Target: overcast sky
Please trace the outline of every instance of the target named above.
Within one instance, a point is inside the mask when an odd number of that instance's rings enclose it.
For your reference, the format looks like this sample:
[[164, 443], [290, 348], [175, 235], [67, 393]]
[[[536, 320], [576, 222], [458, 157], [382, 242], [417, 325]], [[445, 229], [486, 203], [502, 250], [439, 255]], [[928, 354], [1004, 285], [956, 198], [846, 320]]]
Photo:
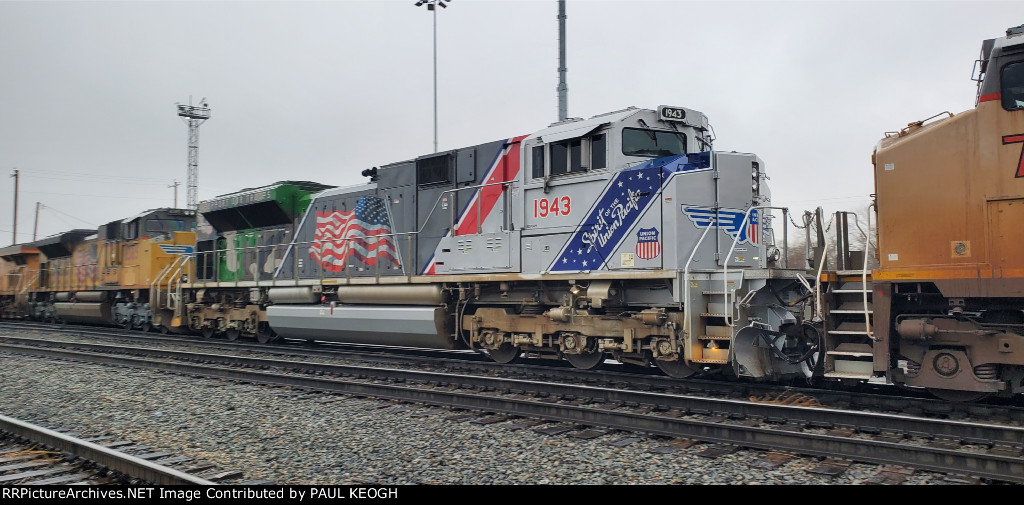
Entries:
[[[213, 117], [200, 128], [199, 200], [284, 179], [307, 180], [336, 185], [361, 183], [361, 170], [433, 152], [432, 14], [412, 0], [303, 2], [0, 2], [0, 245], [11, 242], [14, 169], [21, 170], [18, 240], [31, 240], [35, 202], [42, 202], [39, 237], [78, 227], [87, 228], [173, 203], [172, 181], [180, 181], [179, 206], [185, 206], [187, 127], [176, 115], [175, 103], [207, 98]], [[632, 106], [680, 105], [705, 112], [717, 134], [716, 149], [758, 153], [765, 162], [776, 204], [794, 209], [865, 207], [873, 190], [870, 155], [882, 133], [947, 110], [957, 113], [973, 107], [976, 88], [969, 76], [983, 39], [1001, 36], [1009, 26], [1024, 23], [1017, 2], [783, 2], [567, 1], [569, 116], [584, 117]], [[456, 0], [437, 15], [440, 149], [451, 149], [534, 132], [557, 120], [557, 1]]]

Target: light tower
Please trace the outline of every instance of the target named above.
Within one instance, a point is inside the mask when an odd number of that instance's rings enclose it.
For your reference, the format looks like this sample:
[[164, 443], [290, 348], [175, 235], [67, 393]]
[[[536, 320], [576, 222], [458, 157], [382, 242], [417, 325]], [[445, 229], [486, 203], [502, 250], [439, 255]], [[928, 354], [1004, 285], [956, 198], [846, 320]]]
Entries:
[[557, 89], [558, 93], [558, 120], [563, 121], [568, 118], [567, 99], [567, 94], [568, 90], [566, 80], [566, 75], [567, 71], [566, 64], [566, 23], [565, 0], [559, 0], [558, 4], [559, 10], [558, 18], [559, 24], [559, 84]]
[[189, 105], [177, 104], [178, 116], [183, 118], [188, 125], [188, 157], [187, 180], [187, 209], [196, 210], [198, 206], [198, 158], [199, 136], [199, 126], [210, 118], [210, 109], [207, 105], [204, 97], [198, 106], [191, 105], [191, 96]]
[[[433, 68], [434, 100], [434, 153], [438, 152], [438, 141], [437, 132], [438, 128], [437, 111], [437, 11], [436, 7], [447, 8], [445, 1], [441, 0], [418, 0], [414, 5], [418, 7], [426, 4], [428, 11], [433, 11]], [[454, 0], [446, 0], [450, 3]]]

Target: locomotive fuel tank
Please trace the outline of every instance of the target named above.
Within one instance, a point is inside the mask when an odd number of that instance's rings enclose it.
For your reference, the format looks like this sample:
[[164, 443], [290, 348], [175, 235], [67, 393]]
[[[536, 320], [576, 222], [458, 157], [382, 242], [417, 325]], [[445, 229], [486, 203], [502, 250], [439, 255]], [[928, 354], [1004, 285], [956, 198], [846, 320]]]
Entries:
[[310, 306], [298, 305], [273, 305], [267, 308], [268, 321], [278, 335], [288, 338], [315, 338], [319, 340], [341, 342], [446, 349], [458, 348], [458, 341], [451, 339], [451, 318], [442, 307], [348, 305], [332, 303], [327, 305]]

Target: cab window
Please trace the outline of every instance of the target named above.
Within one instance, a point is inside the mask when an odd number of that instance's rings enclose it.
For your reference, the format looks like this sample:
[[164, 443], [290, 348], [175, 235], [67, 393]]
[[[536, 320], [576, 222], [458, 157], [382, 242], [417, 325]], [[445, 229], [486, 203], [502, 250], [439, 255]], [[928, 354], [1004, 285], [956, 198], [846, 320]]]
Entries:
[[146, 224], [146, 232], [162, 232], [185, 231], [185, 222], [180, 220], [160, 219], [149, 219]]
[[545, 176], [544, 155], [544, 145], [532, 147], [532, 178], [542, 178]]
[[607, 155], [606, 146], [606, 134], [598, 134], [591, 137], [591, 158], [590, 169], [596, 169], [607, 168], [607, 164], [606, 159]]
[[1003, 67], [1001, 74], [1001, 98], [1004, 110], [1017, 110], [1024, 109], [1024, 61], [1009, 64]]
[[581, 156], [581, 150], [582, 140], [579, 138], [551, 144], [550, 146], [551, 158], [551, 175], [556, 175], [584, 171]]
[[136, 219], [128, 223], [123, 224], [123, 231], [122, 235], [124, 239], [129, 240], [133, 240], [139, 238], [139, 220]]
[[673, 156], [686, 153], [686, 138], [684, 134], [676, 132], [633, 128], [624, 128], [622, 135], [622, 154], [630, 156], [657, 157]]

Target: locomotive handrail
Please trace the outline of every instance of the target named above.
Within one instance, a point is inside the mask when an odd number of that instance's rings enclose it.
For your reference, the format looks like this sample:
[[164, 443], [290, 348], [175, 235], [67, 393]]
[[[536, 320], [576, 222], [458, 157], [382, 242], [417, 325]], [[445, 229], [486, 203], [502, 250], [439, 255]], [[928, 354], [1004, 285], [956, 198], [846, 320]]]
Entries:
[[[477, 189], [492, 186], [509, 186], [517, 181], [513, 180], [491, 182], [458, 188], [454, 188], [442, 191], [438, 196], [423, 222], [422, 226], [415, 230], [406, 232], [396, 232], [377, 235], [377, 237], [394, 237], [397, 241], [399, 236], [408, 236], [408, 242], [410, 250], [412, 237], [421, 234], [444, 196], [450, 193], [472, 189]], [[312, 245], [317, 242], [313, 240], [304, 242], [292, 241], [282, 258], [282, 267], [277, 268], [272, 277], [276, 278], [289, 255], [300, 245]], [[451, 236], [456, 236], [457, 232], [455, 228], [455, 207], [454, 203], [451, 207], [451, 226], [450, 230]], [[478, 197], [477, 202], [478, 213], [477, 228], [479, 235], [482, 225], [480, 218], [480, 206], [483, 199]], [[407, 276], [415, 275], [410, 263]], [[341, 237], [340, 241], [349, 241], [354, 239]], [[348, 276], [348, 270], [347, 265], [343, 268]], [[214, 261], [215, 270], [218, 266], [218, 262]], [[406, 263], [401, 266], [406, 272]], [[293, 273], [297, 281], [297, 271]], [[253, 246], [257, 249], [264, 246]], [[220, 279], [215, 273], [215, 279]], [[213, 252], [219, 252], [216, 248]], [[292, 262], [295, 264], [297, 269], [297, 262]]]
[[[723, 262], [723, 289], [725, 305], [725, 322], [728, 327], [735, 327], [732, 321], [733, 317], [733, 311], [730, 307], [730, 296], [728, 286], [728, 262], [738, 242], [740, 235], [740, 231], [742, 231], [748, 222], [751, 212], [756, 209], [767, 210], [782, 210], [788, 213], [788, 207], [766, 206], [759, 206], [751, 205], [746, 211], [728, 253]], [[784, 237], [784, 242], [788, 242], [788, 237]], [[718, 218], [716, 214], [716, 223]]]
[[[175, 272], [168, 278], [168, 299], [167, 308], [177, 313], [180, 304], [181, 272], [187, 261], [188, 256], [184, 255], [180, 255], [172, 264], [172, 269]], [[171, 284], [174, 283], [175, 294], [179, 297], [177, 299], [171, 296]]]
[[[827, 247], [822, 247], [821, 258], [817, 271], [815, 290], [815, 315], [819, 320], [823, 320], [821, 304], [821, 276], [827, 257]], [[820, 211], [820, 206], [818, 210]]]
[[162, 269], [156, 278], [151, 284], [151, 293], [155, 293], [155, 299], [151, 300], [151, 305], [160, 308], [160, 300], [159, 295], [164, 278], [168, 278], [167, 287], [168, 293], [167, 308], [174, 310], [171, 306], [170, 287], [171, 281], [169, 277], [170, 272], [180, 263], [186, 262], [189, 257], [190, 256], [180, 255]]
[[[683, 281], [684, 289], [684, 325], [683, 332], [686, 339], [686, 344], [684, 348], [684, 359], [690, 346], [689, 337], [691, 328], [690, 317], [690, 289], [689, 272], [692, 261], [700, 245], [712, 227], [707, 226], [692, 250], [684, 267]], [[716, 221], [717, 219], [717, 209], [716, 211]]]
[[168, 270], [173, 262], [165, 265], [150, 284], [150, 305], [153, 310], [160, 310], [160, 299], [158, 283], [162, 281]]
[[32, 284], [38, 280], [40, 274], [40, 270], [36, 270], [34, 275], [27, 281], [19, 292], [19, 294], [23, 294], [27, 292]]
[[869, 310], [868, 309], [867, 295], [868, 291], [867, 284], [867, 268], [870, 245], [870, 236], [871, 224], [870, 211], [875, 205], [874, 201], [868, 208], [868, 231], [866, 232], [860, 228], [858, 216], [856, 213], [853, 214], [854, 222], [857, 227], [865, 237], [865, 243], [863, 255], [864, 256], [861, 274], [862, 282], [863, 313], [865, 320], [865, 330], [868, 337], [873, 341], [877, 341], [873, 334], [871, 327]]

